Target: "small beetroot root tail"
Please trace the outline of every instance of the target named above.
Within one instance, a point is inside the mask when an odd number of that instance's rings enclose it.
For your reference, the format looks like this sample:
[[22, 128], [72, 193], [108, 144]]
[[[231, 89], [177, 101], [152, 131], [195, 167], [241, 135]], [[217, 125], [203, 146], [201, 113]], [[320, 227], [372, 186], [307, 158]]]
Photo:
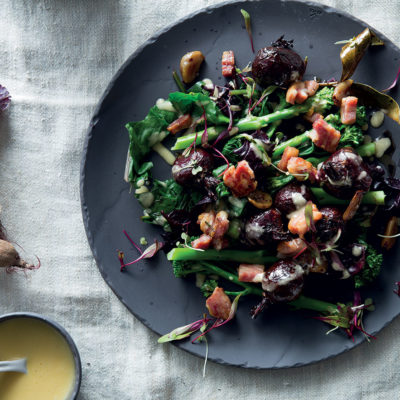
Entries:
[[27, 270], [36, 270], [40, 268], [41, 264], [39, 257], [35, 256], [37, 259], [37, 265], [28, 263], [25, 260], [21, 259], [18, 265], [10, 266], [6, 268], [6, 272], [8, 273], [12, 273], [16, 272], [23, 271], [26, 273]]

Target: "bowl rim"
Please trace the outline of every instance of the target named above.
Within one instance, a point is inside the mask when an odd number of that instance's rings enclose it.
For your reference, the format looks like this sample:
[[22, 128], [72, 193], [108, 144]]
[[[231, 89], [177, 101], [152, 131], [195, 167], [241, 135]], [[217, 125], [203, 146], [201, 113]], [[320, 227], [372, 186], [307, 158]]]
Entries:
[[75, 377], [74, 381], [73, 388], [68, 399], [72, 400], [76, 400], [80, 389], [82, 377], [82, 368], [80, 355], [77, 347], [74, 341], [71, 336], [64, 327], [55, 321], [48, 317], [37, 313], [31, 312], [15, 312], [11, 313], [0, 315], [0, 324], [5, 321], [13, 319], [20, 318], [35, 319], [43, 322], [55, 329], [64, 338], [68, 345], [72, 353], [74, 361], [75, 371]]

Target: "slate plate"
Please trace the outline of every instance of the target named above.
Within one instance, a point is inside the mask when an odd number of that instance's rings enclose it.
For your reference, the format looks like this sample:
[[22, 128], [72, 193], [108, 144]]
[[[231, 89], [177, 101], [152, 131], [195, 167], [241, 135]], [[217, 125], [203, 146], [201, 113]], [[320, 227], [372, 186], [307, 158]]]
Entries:
[[[163, 253], [158, 254], [155, 258], [132, 267], [125, 273], [120, 273], [116, 250], [124, 248], [128, 260], [136, 258], [138, 254], [130, 246], [122, 232], [125, 228], [135, 240], [145, 236], [150, 242], [160, 234], [159, 230], [140, 221], [142, 211], [123, 179], [128, 140], [125, 123], [132, 120], [141, 120], [159, 97], [167, 97], [169, 92], [177, 90], [170, 73], [177, 68], [181, 57], [186, 51], [201, 50], [207, 59], [201, 75], [221, 84], [220, 59], [223, 50], [231, 49], [235, 51], [238, 65], [244, 66], [253, 58], [240, 10], [244, 7], [251, 15], [256, 49], [269, 44], [283, 34], [289, 39], [295, 38], [295, 50], [309, 59], [306, 77], [339, 78], [341, 69], [339, 56], [340, 46], [335, 46], [333, 42], [354, 36], [363, 30], [366, 24], [336, 10], [311, 3], [269, 0], [271, 1], [225, 3], [199, 11], [167, 28], [149, 40], [130, 57], [112, 80], [101, 100], [90, 125], [85, 145], [81, 174], [81, 196], [83, 217], [88, 239], [99, 268], [105, 280], [128, 309], [147, 326], [160, 335], [198, 319], [205, 310], [204, 299], [192, 282], [174, 278], [170, 266]], [[339, 331], [324, 335], [329, 326], [300, 314], [278, 309], [267, 312], [254, 321], [249, 318], [249, 310], [257, 299], [248, 299], [240, 303], [236, 320], [209, 335], [209, 359], [219, 363], [252, 368], [280, 368], [304, 365], [331, 357], [352, 348], [364, 340], [362, 335], [356, 335], [354, 343]], [[365, 317], [365, 329], [373, 335], [399, 314], [400, 299], [392, 293], [394, 282], [400, 278], [399, 263], [400, 253], [398, 248], [385, 260], [385, 268], [374, 288], [362, 296], [373, 296], [377, 310]], [[400, 50], [381, 35], [385, 41], [386, 47], [371, 49], [360, 64], [354, 78], [379, 88], [387, 87], [397, 69]], [[204, 356], [205, 346], [187, 341], [175, 344], [195, 355]], [[167, 178], [169, 170], [163, 160], [155, 158], [155, 176]], [[399, 127], [387, 120], [386, 125], [375, 131], [376, 135], [387, 129], [397, 133]], [[350, 293], [344, 293], [342, 297], [351, 298]], [[397, 162], [399, 156], [396, 151], [394, 157]], [[392, 95], [398, 98], [396, 89]]]

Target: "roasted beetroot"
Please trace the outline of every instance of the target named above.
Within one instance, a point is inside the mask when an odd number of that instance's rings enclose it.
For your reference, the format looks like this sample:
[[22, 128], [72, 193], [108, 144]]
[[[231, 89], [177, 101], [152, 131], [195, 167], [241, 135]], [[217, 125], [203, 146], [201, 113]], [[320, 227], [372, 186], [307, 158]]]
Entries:
[[279, 190], [276, 195], [274, 203], [277, 208], [284, 214], [288, 214], [294, 211], [300, 207], [305, 206], [307, 202], [312, 199], [312, 194], [310, 190], [307, 186], [295, 183], [291, 183]]
[[372, 182], [372, 179], [367, 168], [362, 159], [352, 148], [342, 148], [331, 155], [320, 167], [318, 173], [318, 178], [328, 192], [337, 197], [344, 198], [351, 198], [354, 194], [356, 190], [368, 191]]
[[271, 266], [267, 271], [262, 281], [262, 289], [266, 292], [266, 296], [272, 303], [281, 302], [287, 302], [296, 299], [301, 294], [304, 283], [303, 275], [304, 277], [304, 269], [293, 261], [287, 260], [281, 260]]
[[339, 229], [343, 232], [345, 224], [342, 217], [342, 212], [338, 209], [334, 207], [325, 207], [320, 209], [322, 215], [322, 219], [316, 222], [315, 226], [317, 231], [316, 234], [319, 238], [321, 242], [326, 242], [332, 238], [337, 234]]
[[252, 74], [255, 80], [260, 86], [265, 87], [270, 85], [287, 86], [292, 82], [301, 79], [305, 71], [306, 66], [302, 58], [295, 51], [290, 48], [292, 45], [291, 43], [283, 40], [279, 40], [271, 46], [260, 49], [257, 54], [252, 64]]
[[254, 216], [245, 224], [245, 240], [252, 245], [264, 246], [274, 241], [288, 240], [290, 236], [288, 232], [284, 230], [280, 211], [274, 208], [273, 208]]
[[175, 181], [182, 186], [192, 186], [198, 182], [200, 178], [204, 177], [209, 172], [213, 169], [214, 163], [213, 156], [203, 149], [200, 148], [195, 150], [190, 151], [189, 155], [179, 155], [176, 159], [172, 167], [172, 174]]

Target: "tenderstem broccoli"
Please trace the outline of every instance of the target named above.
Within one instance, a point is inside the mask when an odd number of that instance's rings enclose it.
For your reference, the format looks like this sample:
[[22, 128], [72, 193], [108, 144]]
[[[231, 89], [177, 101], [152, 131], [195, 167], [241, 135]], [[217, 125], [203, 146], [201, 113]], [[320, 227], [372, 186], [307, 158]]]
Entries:
[[[311, 190], [315, 197], [319, 205], [348, 205], [350, 201], [349, 199], [340, 199], [331, 195], [321, 188], [316, 188], [312, 187]], [[385, 204], [385, 195], [384, 191], [370, 191], [365, 193], [362, 200], [362, 204], [383, 205]]]
[[[362, 144], [364, 139], [364, 134], [359, 123], [359, 119], [354, 125], [346, 125], [341, 123], [340, 114], [329, 114], [325, 119], [328, 123], [335, 127], [341, 134], [339, 145], [341, 147], [347, 147], [347, 146], [355, 148]], [[362, 123], [364, 120], [362, 117]], [[360, 108], [365, 108], [363, 107], [357, 107]]]
[[[351, 304], [346, 305], [341, 303], [335, 304], [316, 299], [301, 295], [296, 299], [286, 304], [296, 309], [312, 310], [320, 313], [320, 316], [316, 318], [337, 328], [338, 327], [345, 329], [349, 336], [352, 336], [353, 327], [362, 330], [362, 314], [364, 309], [372, 310], [372, 303], [367, 299], [363, 305], [359, 304], [355, 307]], [[237, 294], [263, 296], [263, 290], [257, 285], [239, 281], [237, 274], [215, 265], [208, 262], [202, 261], [193, 265], [186, 261], [178, 261], [174, 260], [173, 264], [175, 276], [180, 277], [186, 276], [192, 273], [202, 273], [210, 275], [215, 275], [243, 288], [240, 292], [226, 291], [226, 294], [236, 296]], [[202, 292], [206, 297], [210, 295], [217, 285], [216, 280], [206, 280], [202, 286]]]
[[220, 250], [210, 249], [202, 251], [187, 247], [173, 248], [167, 255], [168, 260], [172, 261], [176, 260], [180, 261], [185, 260], [198, 261], [202, 261], [206, 260], [211, 261], [227, 261], [259, 264], [270, 263], [277, 261], [276, 257], [270, 255], [267, 251], [259, 250], [255, 251], [235, 250], [230, 249]]
[[[257, 117], [250, 115], [237, 121], [231, 131], [231, 135], [239, 133], [257, 130], [265, 127], [274, 122], [295, 117], [308, 111], [313, 107], [315, 111], [322, 112], [328, 109], [333, 105], [332, 96], [334, 88], [325, 87], [308, 99], [302, 104], [297, 104], [287, 108], [262, 116]], [[178, 138], [172, 150], [183, 150], [189, 147], [196, 139], [196, 144], [201, 145], [201, 138], [204, 131], [197, 132], [197, 141], [196, 138], [196, 133], [183, 136]], [[208, 138], [209, 142], [214, 141], [222, 130], [223, 129], [214, 127], [207, 130]]]

